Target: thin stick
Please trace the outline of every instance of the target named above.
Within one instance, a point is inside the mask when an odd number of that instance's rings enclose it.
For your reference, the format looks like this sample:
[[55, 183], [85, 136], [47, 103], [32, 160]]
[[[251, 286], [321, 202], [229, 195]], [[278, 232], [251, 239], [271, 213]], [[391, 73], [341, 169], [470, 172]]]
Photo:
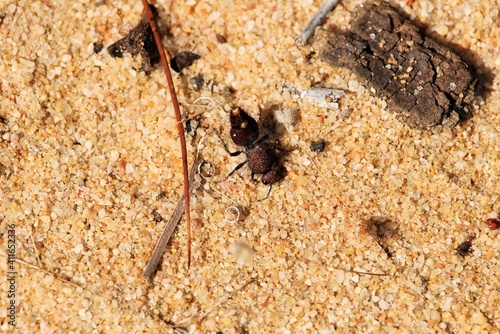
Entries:
[[224, 110], [220, 104], [214, 99], [210, 97], [208, 97], [202, 96], [198, 98], [190, 105], [198, 107], [207, 107], [203, 105], [200, 105], [196, 104], [198, 101], [203, 100], [207, 100], [212, 102], [216, 104], [219, 109], [223, 112]]
[[[181, 218], [184, 211], [184, 193], [180, 198], [176, 206], [157, 243], [155, 247], [148, 263], [145, 269], [143, 274], [143, 278], [150, 279], [155, 271], [174, 230]], [[199, 141], [198, 146], [194, 160], [191, 167], [189, 176], [190, 190], [190, 194], [193, 189], [193, 182], [195, 173], [197, 169], [199, 153], [201, 148], [202, 143], [207, 136], [203, 136]]]
[[32, 233], [30, 233], [30, 238], [33, 244], [33, 248], [37, 259], [37, 261], [40, 267], [42, 266], [42, 264], [37, 250], [34, 238]]
[[[182, 121], [181, 114], [169, 65], [167, 59], [167, 53], [170, 59], [170, 55], [164, 49], [155, 19], [147, 0], [142, 0], [143, 6], [154, 36], [156, 44], [167, 80], [168, 86], [174, 109], [177, 122], [177, 126], [180, 139], [182, 157], [182, 161], [184, 181], [184, 194], [189, 194], [190, 189], [188, 171], [187, 153], [183, 122]], [[188, 261], [188, 268], [190, 267], [191, 261], [191, 227], [190, 204], [190, 196], [184, 196], [184, 204], [186, 216], [187, 243]]]
[[337, 267], [329, 267], [334, 270], [338, 270], [346, 272], [349, 272], [361, 275], [378, 276], [392, 276], [392, 274], [380, 273], [367, 272], [341, 268]]
[[310, 21], [302, 33], [295, 40], [295, 44], [301, 47], [305, 46], [308, 40], [314, 32], [316, 28], [324, 19], [327, 15], [334, 7], [338, 2], [340, 0], [326, 0], [319, 8], [317, 12]]
[[[143, 277], [149, 280], [155, 271], [169, 241], [172, 235], [174, 230], [181, 218], [185, 208], [185, 198], [184, 194], [180, 197], [176, 206], [157, 243], [155, 247], [148, 263], [143, 273]], [[194, 176], [196, 169], [196, 159], [192, 164], [189, 177], [190, 183], [190, 192], [193, 187], [193, 182]]]
[[[85, 288], [75, 283], [61, 277], [43, 268], [29, 263], [20, 259], [15, 258], [14, 261], [19, 263], [31, 269], [34, 269], [50, 275], [57, 279], [74, 287], [79, 288], [85, 289]], [[6, 256], [8, 256], [6, 254], [2, 253], [0, 253], [1, 255]]]

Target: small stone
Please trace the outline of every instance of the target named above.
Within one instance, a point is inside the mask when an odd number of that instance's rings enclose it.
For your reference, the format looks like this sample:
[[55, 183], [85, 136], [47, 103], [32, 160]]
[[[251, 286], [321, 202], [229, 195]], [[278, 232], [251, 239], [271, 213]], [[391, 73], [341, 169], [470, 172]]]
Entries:
[[222, 43], [226, 43], [227, 41], [226, 37], [220, 34], [216, 34], [217, 41], [222, 44]]
[[179, 290], [174, 294], [173, 298], [176, 300], [178, 300], [182, 299], [183, 295], [183, 292], [180, 290]]
[[484, 315], [480, 312], [476, 312], [472, 314], [471, 319], [472, 323], [483, 326], [486, 325], [487, 325], [488, 321]]
[[134, 172], [134, 168], [129, 162], [128, 164], [127, 162], [126, 167], [125, 169], [126, 173], [130, 173]]
[[204, 84], [204, 80], [201, 74], [198, 74], [198, 75], [192, 78], [190, 78], [190, 82], [194, 90], [197, 91], [201, 90]]
[[379, 302], [379, 306], [381, 310], [385, 311], [385, 310], [389, 309], [390, 305], [388, 302], [382, 299]]
[[312, 141], [310, 148], [312, 152], [323, 152], [325, 148], [326, 144], [324, 141], [314, 141], [313, 143]]
[[79, 244], [74, 247], [74, 251], [76, 254], [80, 254], [84, 247], [82, 244]]
[[118, 160], [119, 156], [119, 152], [116, 150], [112, 150], [110, 153], [110, 158], [112, 162], [113, 160], [113, 162]]
[[449, 31], [448, 27], [445, 25], [439, 25], [435, 27], [435, 31], [439, 34], [443, 36], [447, 34]]
[[356, 92], [359, 86], [359, 82], [353, 80], [348, 82], [348, 87], [349, 91], [355, 92], [355, 90]]
[[96, 54], [103, 50], [103, 44], [101, 43], [97, 43], [97, 42], [93, 44], [93, 50], [95, 54], [96, 52]]
[[223, 88], [222, 93], [221, 93], [224, 98], [228, 99], [235, 93], [235, 89], [231, 87], [227, 87], [227, 86]]

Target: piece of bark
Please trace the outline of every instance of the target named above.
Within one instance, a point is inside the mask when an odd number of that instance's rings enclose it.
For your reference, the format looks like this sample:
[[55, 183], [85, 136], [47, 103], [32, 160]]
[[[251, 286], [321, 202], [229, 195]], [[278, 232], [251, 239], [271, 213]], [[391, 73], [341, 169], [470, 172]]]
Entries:
[[[125, 37], [110, 45], [107, 49], [111, 56], [121, 58], [127, 53], [134, 57], [141, 54], [142, 59], [141, 70], [147, 73], [151, 72], [153, 68], [153, 65], [159, 62], [160, 58], [157, 47], [155, 42], [153, 33], [148, 20], [145, 14], [143, 14], [141, 22], [130, 31]], [[154, 16], [157, 17], [158, 12], [154, 6], [150, 5]]]
[[170, 66], [175, 72], [179, 73], [185, 68], [191, 66], [194, 62], [195, 61], [201, 58], [201, 56], [195, 53], [189, 52], [182, 52], [173, 57], [170, 62]]
[[418, 27], [403, 17], [388, 3], [384, 2], [380, 5], [370, 4], [358, 9], [352, 28], [352, 33], [344, 35], [318, 30], [315, 46], [319, 51], [320, 58], [334, 66], [346, 67], [370, 84], [375, 90], [376, 95], [386, 99], [390, 107], [399, 111], [402, 118], [411, 126], [419, 128], [427, 128], [446, 123], [456, 125], [459, 120], [472, 117], [471, 106], [477, 81], [466, 64], [457, 54], [445, 47], [438, 44], [432, 39], [421, 34]]

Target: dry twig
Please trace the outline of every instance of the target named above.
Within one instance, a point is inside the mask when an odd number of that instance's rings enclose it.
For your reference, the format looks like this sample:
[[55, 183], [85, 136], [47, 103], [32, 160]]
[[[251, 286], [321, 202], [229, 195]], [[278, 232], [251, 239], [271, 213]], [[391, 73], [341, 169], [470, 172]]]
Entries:
[[342, 268], [338, 267], [330, 267], [326, 265], [324, 266], [332, 269], [333, 270], [338, 270], [346, 272], [348, 272], [360, 275], [375, 276], [392, 276], [392, 274], [382, 273], [378, 273], [370, 272], [360, 271], [349, 269]]
[[147, 0], [142, 0], [143, 6], [154, 36], [157, 48], [160, 55], [160, 59], [167, 79], [168, 86], [174, 109], [177, 122], [177, 126], [180, 139], [184, 181], [184, 204], [186, 216], [187, 237], [188, 267], [190, 267], [191, 259], [191, 223], [189, 194], [190, 187], [189, 182], [186, 143], [184, 132], [184, 128], [179, 106], [169, 65], [169, 61], [171, 58], [170, 54], [164, 49], [155, 19]]
[[[71, 281], [61, 277], [39, 266], [34, 265], [27, 262], [23, 260], [16, 258], [15, 257], [14, 261], [23, 265], [31, 269], [35, 269], [36, 270], [52, 276], [56, 279], [57, 279], [74, 287], [79, 288], [85, 289], [85, 288]], [[7, 256], [6, 254], [2, 253], [0, 253], [0, 255]]]
[[325, 0], [318, 10], [316, 14], [313, 16], [304, 30], [295, 40], [295, 44], [298, 46], [305, 46], [307, 42], [311, 36], [314, 32], [316, 28], [324, 19], [328, 13], [332, 10], [339, 0]]
[[[175, 228], [180, 220], [184, 212], [185, 206], [185, 197], [186, 196], [182, 195], [178, 202], [155, 247], [149, 261], [143, 274], [143, 278], [150, 279], [155, 271], [169, 241]], [[195, 158], [191, 167], [189, 175], [189, 182], [190, 186], [189, 195], [193, 188], [193, 184], [194, 176], [198, 166], [198, 157], [201, 145], [205, 137], [202, 137], [198, 144], [198, 147]]]

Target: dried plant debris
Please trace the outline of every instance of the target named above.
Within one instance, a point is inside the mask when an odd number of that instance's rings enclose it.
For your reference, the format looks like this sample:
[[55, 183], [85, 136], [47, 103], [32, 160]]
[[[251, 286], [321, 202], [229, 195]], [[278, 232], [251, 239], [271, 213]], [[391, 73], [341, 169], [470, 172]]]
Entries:
[[341, 97], [345, 96], [345, 92], [342, 90], [326, 88], [318, 87], [314, 87], [306, 89], [300, 87], [296, 87], [289, 85], [283, 85], [283, 89], [289, 91], [293, 98], [298, 99], [304, 99], [315, 102], [319, 106], [323, 108], [330, 109], [338, 109], [338, 101]]
[[[127, 53], [133, 57], [140, 55], [142, 58], [141, 70], [147, 73], [151, 72], [154, 65], [159, 62], [160, 58], [151, 27], [145, 14], [143, 14], [141, 22], [130, 31], [125, 37], [110, 45], [107, 49], [111, 56], [121, 58]], [[154, 6], [150, 5], [154, 16], [157, 17], [157, 11]]]
[[468, 255], [469, 252], [471, 247], [472, 247], [472, 242], [475, 238], [475, 235], [472, 234], [467, 237], [468, 238], [461, 243], [460, 243], [456, 249], [457, 254], [463, 257], [467, 255]]
[[328, 14], [335, 6], [339, 1], [337, 0], [325, 0], [319, 8], [315, 15], [311, 19], [302, 33], [295, 40], [295, 44], [298, 46], [305, 46], [310, 37], [314, 32], [316, 27], [323, 21]]
[[175, 72], [180, 73], [183, 69], [192, 65], [194, 61], [201, 58], [201, 56], [195, 53], [187, 52], [182, 52], [172, 58], [170, 62], [170, 66]]
[[[157, 242], [150, 259], [143, 273], [143, 278], [150, 279], [156, 270], [165, 249], [177, 225], [185, 211], [184, 193], [181, 195], [176, 206], [160, 237]], [[195, 161], [191, 167], [189, 177], [190, 193], [194, 187], [194, 176], [197, 170], [196, 165], [197, 155]], [[152, 213], [155, 222], [159, 223], [164, 219], [155, 208]], [[165, 195], [157, 196], [157, 199], [161, 198]]]
[[470, 105], [474, 99], [474, 91], [477, 82], [466, 63], [461, 60], [459, 56], [447, 48], [438, 44], [432, 39], [421, 34], [418, 27], [400, 15], [394, 8], [385, 2], [379, 5], [370, 4], [358, 9], [352, 27], [352, 33], [345, 35], [319, 31], [315, 46], [319, 51], [320, 58], [334, 66], [347, 67], [374, 87], [374, 93], [387, 99], [389, 106], [399, 111], [403, 119], [411, 126], [418, 128], [427, 128], [446, 123], [456, 125], [459, 120], [471, 117]]

